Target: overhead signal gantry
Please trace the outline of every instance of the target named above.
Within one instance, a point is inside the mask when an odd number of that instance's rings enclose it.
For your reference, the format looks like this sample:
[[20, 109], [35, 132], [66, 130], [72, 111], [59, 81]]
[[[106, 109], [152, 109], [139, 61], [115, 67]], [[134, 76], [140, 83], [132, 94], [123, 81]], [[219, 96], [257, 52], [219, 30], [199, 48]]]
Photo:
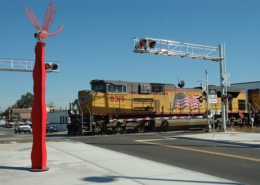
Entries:
[[[136, 36], [134, 39], [133, 37], [134, 43], [134, 48], [133, 52], [141, 54], [145, 53], [159, 55], [173, 56], [186, 57], [194, 59], [210, 60], [214, 62], [219, 62], [220, 66], [220, 75], [221, 97], [227, 96], [227, 92], [225, 90], [225, 85], [231, 84], [228, 80], [230, 74], [226, 75], [225, 62], [225, 46], [226, 45], [222, 44], [216, 47], [186, 43], [168, 40], [163, 39], [149, 38], [146, 37], [139, 40]], [[222, 101], [222, 128], [224, 132], [226, 129], [226, 118], [225, 114], [226, 110], [226, 105], [225, 101]]]
[[[25, 72], [33, 72], [35, 61], [31, 60], [13, 59], [0, 59], [0, 71], [8, 71]], [[53, 72], [58, 73], [59, 71], [59, 62], [57, 62], [51, 61], [53, 62], [46, 61], [44, 65], [46, 72], [49, 73]]]

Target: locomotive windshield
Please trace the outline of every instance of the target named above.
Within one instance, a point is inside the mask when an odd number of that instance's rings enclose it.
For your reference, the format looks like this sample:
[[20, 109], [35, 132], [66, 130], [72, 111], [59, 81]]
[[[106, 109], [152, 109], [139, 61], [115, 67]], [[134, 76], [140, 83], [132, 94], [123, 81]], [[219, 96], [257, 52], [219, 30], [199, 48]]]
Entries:
[[105, 85], [103, 84], [92, 84], [92, 90], [98, 92], [105, 92]]
[[124, 85], [118, 85], [108, 84], [107, 87], [107, 91], [110, 92], [126, 92], [126, 86]]

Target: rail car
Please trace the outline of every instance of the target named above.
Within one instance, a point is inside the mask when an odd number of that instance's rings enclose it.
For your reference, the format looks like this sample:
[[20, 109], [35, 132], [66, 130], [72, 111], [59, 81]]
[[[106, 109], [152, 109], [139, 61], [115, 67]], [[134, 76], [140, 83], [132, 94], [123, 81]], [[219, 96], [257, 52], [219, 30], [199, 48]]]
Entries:
[[[131, 132], [140, 132], [156, 130], [168, 130], [190, 128], [207, 128], [207, 117], [211, 119], [213, 115], [217, 116], [221, 116], [221, 108], [222, 98], [220, 94], [220, 87], [216, 86], [209, 86], [209, 89], [215, 89], [217, 97], [217, 103], [209, 104], [208, 110], [212, 110], [207, 113], [206, 93], [202, 93], [201, 87], [189, 88], [180, 88], [172, 84], [158, 83], [136, 82], [105, 80], [90, 80], [91, 90], [80, 90], [78, 93], [78, 106], [79, 114], [70, 114], [70, 122], [67, 126], [69, 134], [94, 133], [108, 133]], [[246, 112], [246, 94], [244, 90], [240, 88], [227, 88], [228, 92], [232, 97], [232, 101], [225, 101], [228, 105], [228, 113], [239, 118], [239, 114]]]
[[251, 110], [255, 112], [259, 112], [260, 110], [260, 89], [258, 88], [255, 89], [248, 89], [247, 94], [248, 92], [249, 111], [250, 110]]

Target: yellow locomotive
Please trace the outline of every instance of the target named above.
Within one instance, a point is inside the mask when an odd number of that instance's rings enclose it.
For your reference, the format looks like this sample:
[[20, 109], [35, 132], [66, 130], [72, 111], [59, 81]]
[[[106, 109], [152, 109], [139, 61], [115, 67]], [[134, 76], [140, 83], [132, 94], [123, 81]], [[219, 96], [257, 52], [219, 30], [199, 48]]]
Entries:
[[[209, 86], [209, 89], [214, 89], [217, 93], [217, 101], [213, 104], [207, 104], [210, 111], [206, 114], [207, 107], [206, 94], [201, 92], [201, 87], [193, 88], [181, 88], [177, 87], [173, 84], [153, 83], [132, 82], [124, 81], [100, 80], [90, 80], [91, 90], [82, 90], [78, 92], [78, 99], [82, 116], [81, 127], [76, 130], [82, 130], [82, 133], [89, 132], [99, 133], [104, 132], [108, 133], [113, 132], [140, 132], [149, 131], [157, 129], [163, 130], [184, 128], [207, 127], [207, 117], [211, 118], [214, 114], [216, 118], [221, 116], [221, 104], [224, 100], [228, 108], [228, 113], [236, 117], [241, 113], [245, 112], [246, 108], [246, 94], [244, 90], [239, 88], [227, 88], [229, 96], [226, 100], [220, 97], [220, 87], [214, 86]], [[72, 121], [68, 128], [69, 132], [73, 133], [75, 129], [75, 122]]]

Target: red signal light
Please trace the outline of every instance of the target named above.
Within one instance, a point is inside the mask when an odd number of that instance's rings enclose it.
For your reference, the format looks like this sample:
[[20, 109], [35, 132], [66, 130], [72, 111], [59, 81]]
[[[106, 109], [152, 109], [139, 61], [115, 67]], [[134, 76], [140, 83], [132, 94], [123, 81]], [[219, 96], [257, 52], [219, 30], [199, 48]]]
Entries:
[[230, 103], [233, 99], [233, 97], [231, 95], [229, 98], [228, 96], [228, 100]]
[[224, 101], [228, 98], [226, 97], [222, 97], [221, 100]]
[[141, 39], [139, 43], [140, 43], [140, 46], [142, 46], [146, 45], [146, 40], [145, 39]]
[[48, 62], [44, 64], [46, 72], [58, 72], [58, 67], [59, 69], [58, 63], [57, 63]]
[[50, 64], [48, 63], [45, 64], [45, 69], [47, 70], [51, 68]]

